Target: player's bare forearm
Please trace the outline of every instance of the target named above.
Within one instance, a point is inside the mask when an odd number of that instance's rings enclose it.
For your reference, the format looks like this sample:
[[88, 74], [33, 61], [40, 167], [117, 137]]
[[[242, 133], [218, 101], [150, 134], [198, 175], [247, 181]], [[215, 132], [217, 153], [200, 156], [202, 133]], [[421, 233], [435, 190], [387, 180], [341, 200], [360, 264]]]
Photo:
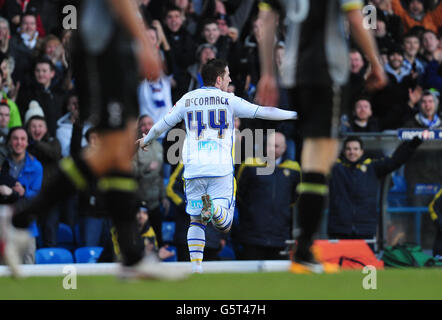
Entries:
[[371, 67], [370, 72], [366, 80], [366, 86], [369, 91], [382, 89], [387, 84], [387, 78], [386, 76], [379, 58], [378, 50], [374, 39], [372, 35], [368, 30], [364, 28], [362, 14], [360, 10], [352, 10], [347, 13], [347, 17], [350, 24], [350, 28], [354, 39], [362, 51], [369, 62]]
[[147, 29], [134, 0], [107, 0], [111, 5], [115, 13], [120, 20], [122, 24], [127, 30], [136, 42], [137, 46], [137, 55], [141, 74], [149, 80], [156, 80], [160, 75], [162, 67], [160, 58], [158, 53], [150, 39], [147, 36]]
[[371, 65], [380, 64], [378, 50], [375, 42], [373, 37], [368, 30], [364, 28], [363, 22], [363, 18], [362, 14], [360, 10], [353, 10], [348, 12], [347, 13], [347, 18], [349, 22], [352, 35], [354, 40], [363, 52], [367, 59]]
[[279, 121], [286, 120], [296, 120], [298, 117], [297, 112], [293, 111], [290, 111], [277, 108], [269, 107], [259, 107], [256, 113], [255, 117], [260, 119], [269, 120]]
[[277, 105], [279, 98], [279, 93], [274, 68], [274, 46], [277, 14], [269, 7], [260, 8], [259, 19], [261, 19], [263, 25], [262, 38], [259, 42], [258, 41], [261, 67], [261, 76], [257, 88], [257, 93], [255, 98], [258, 103], [262, 105], [274, 106]]
[[138, 39], [144, 37], [144, 23], [137, 9], [135, 1], [131, 0], [107, 0], [111, 5], [114, 11], [121, 21], [126, 28], [132, 36], [134, 38]]
[[277, 16], [275, 12], [269, 8], [265, 9], [260, 9], [259, 18], [262, 22], [262, 40], [258, 43], [260, 56], [261, 69], [261, 73], [267, 75], [274, 75], [274, 65], [273, 63], [275, 34], [276, 28], [276, 22]]

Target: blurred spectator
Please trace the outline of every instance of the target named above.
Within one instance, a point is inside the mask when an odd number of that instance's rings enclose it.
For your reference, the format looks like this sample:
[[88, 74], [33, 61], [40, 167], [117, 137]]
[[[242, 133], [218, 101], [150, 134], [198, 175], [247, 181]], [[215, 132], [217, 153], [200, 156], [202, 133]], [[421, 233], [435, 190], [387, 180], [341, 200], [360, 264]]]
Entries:
[[187, 68], [194, 62], [195, 48], [195, 43], [191, 36], [183, 26], [183, 17], [180, 8], [174, 6], [170, 6], [166, 9], [165, 22], [166, 26], [164, 31], [171, 48], [171, 54], [178, 58], [174, 60], [176, 65], [172, 67], [174, 74], [174, 83], [172, 91], [172, 102], [174, 103], [186, 93], [189, 78], [187, 72]]
[[367, 98], [359, 98], [354, 105], [353, 118], [346, 124], [344, 124], [345, 127], [344, 132], [358, 132], [356, 133], [365, 132], [379, 132], [380, 130], [379, 124], [377, 119], [373, 117], [371, 103]]
[[0, 146], [4, 146], [6, 144], [6, 140], [9, 132], [9, 128], [8, 125], [10, 118], [10, 110], [8, 104], [1, 100], [0, 105]]
[[396, 42], [401, 39], [404, 30], [402, 22], [400, 17], [393, 12], [391, 4], [391, 0], [371, 0], [371, 4], [375, 5], [376, 9], [376, 15], [377, 20], [381, 20], [384, 25], [388, 38], [392, 39]]
[[256, 90], [256, 86], [260, 77], [260, 65], [258, 48], [258, 44], [262, 39], [262, 22], [256, 17], [253, 21], [253, 26], [252, 31], [245, 39], [243, 48], [244, 52], [244, 56], [246, 59], [247, 73], [244, 91], [249, 100], [253, 100]]
[[378, 196], [381, 186], [381, 180], [388, 174], [399, 168], [402, 165], [410, 158], [415, 150], [420, 144], [422, 140], [416, 139], [411, 141], [403, 142], [395, 151], [392, 156], [383, 159], [375, 160], [364, 157], [364, 148], [362, 140], [357, 137], [348, 137], [343, 144], [343, 150], [340, 157], [337, 161], [332, 170], [329, 187], [330, 194], [329, 198], [328, 233], [330, 239], [368, 239], [372, 238], [376, 235], [379, 216], [377, 208], [378, 202]]
[[61, 116], [63, 103], [65, 96], [65, 92], [55, 85], [53, 82], [55, 75], [55, 67], [52, 62], [52, 61], [46, 58], [41, 58], [36, 61], [34, 71], [34, 81], [30, 84], [26, 86], [22, 84], [17, 100], [17, 105], [19, 106], [22, 117], [26, 111], [25, 109], [29, 104], [30, 101], [34, 100], [38, 101], [44, 112], [46, 119], [49, 132], [51, 136], [56, 136], [57, 121]]
[[435, 59], [435, 53], [441, 50], [437, 47], [439, 46], [439, 42], [438, 37], [436, 33], [430, 30], [427, 30], [423, 32], [422, 37], [422, 41], [423, 53], [422, 57], [424, 61], [424, 62], [429, 63]]
[[33, 55], [39, 41], [39, 33], [37, 30], [37, 19], [35, 15], [26, 13], [21, 20], [20, 33], [12, 36], [10, 43], [10, 55], [15, 58], [16, 64], [13, 76], [12, 74], [13, 79], [21, 83], [22, 85], [31, 81], [31, 76], [30, 76], [33, 65]]
[[212, 45], [207, 43], [202, 43], [204, 44], [199, 45], [196, 51], [196, 55], [197, 59], [196, 63], [192, 65], [187, 69], [190, 75], [190, 80], [188, 90], [189, 91], [197, 89], [203, 86], [201, 74], [202, 67], [209, 61], [216, 58], [217, 52], [216, 47]]
[[423, 93], [421, 98], [419, 102], [419, 111], [415, 114], [414, 118], [411, 119], [404, 124], [404, 128], [415, 128], [438, 129], [442, 129], [442, 123], [440, 118], [437, 112], [438, 112], [439, 103], [438, 92], [433, 92], [429, 90], [423, 91]]
[[195, 37], [197, 30], [198, 26], [199, 18], [195, 12], [193, 6], [193, 4], [191, 0], [172, 0], [172, 3], [180, 9], [184, 18], [184, 24], [186, 29], [192, 37]]
[[[420, 150], [414, 155], [406, 165], [404, 172], [408, 188], [408, 198], [410, 199], [411, 205], [416, 206], [428, 205], [431, 200], [431, 195], [421, 193], [418, 188], [423, 185], [442, 185], [442, 162], [434, 159], [442, 159], [442, 150], [438, 148]], [[439, 105], [439, 99], [436, 92], [428, 91], [424, 91], [420, 100], [419, 107], [419, 113], [415, 114], [415, 118], [405, 124], [406, 128], [435, 129], [442, 129], [442, 125], [440, 117], [437, 113]]]
[[[431, 32], [427, 32], [423, 35], [426, 36], [427, 42], [428, 43], [427, 50], [428, 54], [432, 53], [432, 59], [428, 63], [425, 71], [424, 78], [424, 83], [425, 87], [430, 88], [434, 88], [440, 92], [442, 92], [442, 49], [438, 48], [441, 41], [436, 39], [434, 34], [430, 33]], [[430, 54], [425, 57], [430, 58]]]
[[400, 0], [391, 0], [391, 5], [393, 12], [401, 18], [406, 32], [412, 28], [416, 26], [421, 26], [425, 28], [433, 31], [437, 33], [438, 32], [438, 28], [442, 26], [442, 5], [440, 2], [434, 10], [428, 10], [427, 5], [424, 0], [410, 0], [406, 1], [406, 8], [403, 7]]
[[233, 33], [229, 33], [225, 35], [222, 35], [216, 20], [209, 19], [204, 21], [203, 25], [202, 38], [202, 42], [210, 44], [217, 48], [217, 58], [222, 59], [229, 61], [229, 66], [232, 71], [230, 72], [236, 72], [238, 62], [235, 58], [239, 56], [241, 52], [241, 48], [240, 43], [238, 40], [238, 35]]
[[[400, 36], [393, 34], [388, 27], [388, 18], [382, 10], [377, 10], [376, 23], [376, 29], [373, 30], [374, 34], [380, 53], [388, 52], [395, 45], [397, 40], [400, 39]], [[400, 24], [400, 18], [399, 21]]]
[[414, 33], [408, 33], [403, 37], [404, 57], [404, 66], [410, 70], [410, 73], [417, 73], [421, 78], [425, 71], [425, 66], [423, 62], [417, 57], [419, 53], [420, 49], [420, 40], [418, 35]]
[[404, 59], [402, 47], [396, 46], [388, 53], [388, 62], [384, 67], [389, 81], [386, 87], [374, 95], [372, 100], [374, 116], [378, 118], [380, 122], [381, 130], [392, 129], [397, 129], [412, 116], [412, 112], [408, 106], [407, 108], [409, 88], [415, 88], [417, 80], [414, 77], [418, 74], [412, 74], [410, 70], [404, 65]]
[[[29, 144], [28, 135], [24, 127], [15, 127], [10, 129], [8, 140], [8, 144], [10, 147], [10, 152], [5, 162], [9, 165], [9, 175], [17, 181], [15, 185], [12, 189], [17, 192], [20, 198], [29, 199], [36, 196], [39, 192], [41, 188], [43, 177], [43, 168], [40, 162], [32, 155], [28, 153], [27, 149]], [[24, 257], [23, 262], [27, 264], [33, 264], [35, 259], [36, 242], [34, 241]], [[38, 237], [38, 230], [34, 221], [30, 227], [32, 237]]]
[[[59, 141], [55, 138], [49, 135], [48, 130], [42, 109], [35, 103], [31, 103], [30, 107], [25, 116], [25, 124], [29, 138], [28, 152], [36, 157], [43, 167], [43, 175], [42, 188], [44, 188], [45, 184], [52, 178], [57, 168], [59, 160], [61, 159], [61, 147]], [[39, 222], [44, 247], [55, 247], [57, 244], [57, 237], [59, 218], [59, 212], [57, 207], [43, 217], [40, 218]]]
[[[173, 59], [171, 56], [170, 47], [161, 25], [158, 20], [153, 21], [153, 27], [148, 32], [154, 44], [163, 58], [164, 70], [158, 80], [154, 81], [143, 80], [138, 89], [140, 108], [140, 115], [147, 115], [153, 119], [154, 123], [162, 119], [173, 106], [172, 101], [171, 81], [172, 75]], [[164, 133], [162, 136], [163, 139], [167, 133]]]
[[349, 56], [350, 72], [350, 77], [347, 85], [346, 86], [346, 91], [348, 94], [348, 103], [345, 105], [347, 109], [343, 109], [342, 112], [344, 114], [351, 115], [353, 112], [352, 108], [355, 104], [357, 100], [363, 93], [365, 89], [365, 81], [366, 65], [361, 53], [358, 49], [354, 48], [350, 50]]
[[60, 86], [64, 84], [64, 80], [67, 75], [68, 68], [68, 64], [64, 46], [60, 40], [57, 36], [51, 34], [45, 37], [43, 42], [41, 48], [40, 56], [50, 59], [55, 67], [56, 72], [54, 78], [53, 85]]
[[[7, 94], [7, 98], [11, 99], [12, 101], [16, 101], [17, 96], [20, 88], [20, 82], [16, 82], [12, 79], [12, 75], [14, 71], [15, 67], [15, 61], [13, 57], [8, 55], [4, 55], [0, 54], [0, 67], [2, 74], [1, 88], [4, 98]], [[17, 110], [18, 112], [18, 107]]]
[[9, 44], [11, 35], [9, 22], [6, 18], [0, 17], [0, 51], [5, 54], [8, 54], [10, 49]]
[[438, 259], [442, 261], [442, 188], [436, 195], [432, 201], [429, 206], [430, 217], [434, 222], [436, 229], [436, 235], [433, 246], [433, 256]]
[[[140, 202], [136, 216], [137, 225], [140, 236], [143, 240], [144, 246], [144, 250], [148, 252], [154, 251], [158, 252], [159, 258], [163, 260], [173, 256], [173, 252], [168, 250], [166, 246], [159, 247], [155, 232], [150, 223], [149, 216], [149, 211], [145, 203], [146, 202]], [[114, 262], [121, 261], [121, 253], [118, 241], [118, 234], [115, 227], [111, 227], [109, 237], [107, 238], [100, 256], [97, 262]]]
[[[62, 116], [57, 122], [56, 138], [60, 141], [62, 153], [62, 157], [68, 157], [71, 153], [71, 141], [73, 130], [74, 125], [78, 122], [79, 118], [79, 114], [78, 95], [71, 93], [67, 98], [65, 104], [65, 108], [67, 113]], [[87, 141], [85, 137], [86, 132], [90, 127], [90, 123], [85, 123], [82, 129], [82, 134], [80, 138], [80, 146], [84, 148], [87, 144]]]
[[[169, 201], [166, 197], [166, 192], [162, 173], [163, 171], [163, 147], [158, 141], [154, 141], [146, 152], [139, 148], [136, 153], [133, 159], [133, 166], [136, 178], [139, 185], [140, 197], [145, 202], [149, 209], [151, 223], [155, 231], [159, 245], [163, 246], [162, 231], [162, 222], [164, 219], [161, 207], [163, 207], [167, 216], [170, 205]], [[138, 121], [138, 137], [141, 138], [143, 134], [147, 134], [154, 124], [151, 118], [146, 115], [141, 115]]]
[[[174, 207], [174, 212], [175, 232], [173, 242], [174, 245], [177, 249], [177, 257], [178, 261], [190, 261], [189, 250], [187, 240], [187, 234], [190, 222], [190, 216], [186, 212], [186, 201], [184, 193], [184, 181], [182, 176], [184, 167], [182, 162], [180, 162], [171, 175], [167, 187], [167, 195]], [[207, 261], [219, 260], [218, 255], [225, 245], [229, 235], [218, 231], [212, 224], [208, 224], [205, 230], [204, 260]]]
[[153, 20], [153, 18], [149, 9], [150, 0], [136, 0], [137, 3], [140, 11], [143, 17], [143, 18], [147, 25], [151, 24], [151, 23]]
[[31, 14], [35, 16], [35, 26], [39, 33], [41, 37], [45, 37], [45, 31], [43, 25], [41, 21], [40, 12], [42, 1], [36, 0], [6, 0], [3, 10], [6, 18], [12, 23], [11, 28], [12, 33], [20, 32], [19, 27], [22, 28], [23, 24], [22, 25], [23, 21], [27, 15]]
[[[9, 98], [6, 92], [6, 90], [8, 90], [6, 86], [2, 87], [0, 87], [0, 99], [1, 103], [7, 104], [9, 106], [10, 114], [8, 126], [9, 128], [17, 126], [21, 126], [22, 124], [20, 113], [20, 112], [17, 105], [14, 101], [14, 100]], [[0, 83], [2, 83], [4, 78], [3, 73], [0, 69]], [[19, 87], [18, 85], [17, 90]]]
[[285, 159], [286, 144], [284, 135], [278, 132], [268, 138], [267, 147], [267, 155], [269, 159], [275, 166], [275, 171], [269, 175], [257, 175], [257, 166], [266, 166], [258, 159], [248, 159], [241, 166], [237, 174], [238, 184], [238, 196], [239, 224], [237, 234], [238, 240], [242, 247], [238, 255], [241, 259], [250, 260], [277, 260], [282, 259], [280, 253], [286, 246], [285, 241], [292, 238], [293, 209], [295, 200], [296, 188], [301, 179], [300, 174], [300, 167], [297, 162]]
[[149, 212], [148, 208], [145, 203], [146, 202], [141, 202], [136, 217], [138, 229], [142, 238], [144, 243], [145, 249], [149, 252], [153, 251], [158, 252], [159, 258], [163, 260], [174, 256], [174, 252], [167, 250], [168, 245], [166, 245], [159, 247], [155, 232], [150, 223], [149, 216]]

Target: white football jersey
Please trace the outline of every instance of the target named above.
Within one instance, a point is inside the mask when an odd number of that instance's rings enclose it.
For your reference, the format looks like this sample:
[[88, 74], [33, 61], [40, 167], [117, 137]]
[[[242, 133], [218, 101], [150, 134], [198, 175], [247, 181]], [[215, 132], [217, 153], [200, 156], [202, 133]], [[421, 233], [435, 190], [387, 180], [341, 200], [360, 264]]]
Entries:
[[164, 118], [167, 125], [172, 126], [184, 120], [186, 125], [186, 137], [183, 148], [184, 178], [187, 179], [207, 177], [221, 177], [231, 174], [234, 170], [233, 147], [235, 139], [234, 121], [235, 117], [244, 118], [255, 118], [259, 106], [251, 103], [243, 99], [214, 87], [202, 87], [184, 95]]

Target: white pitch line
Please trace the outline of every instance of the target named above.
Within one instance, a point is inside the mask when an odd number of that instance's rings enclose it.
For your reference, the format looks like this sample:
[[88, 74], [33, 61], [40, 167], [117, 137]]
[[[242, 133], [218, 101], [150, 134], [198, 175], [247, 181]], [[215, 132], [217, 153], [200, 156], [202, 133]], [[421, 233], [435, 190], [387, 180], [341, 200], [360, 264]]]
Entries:
[[[54, 276], [65, 276], [68, 272], [62, 273], [65, 266], [74, 266], [76, 271], [77, 275], [117, 275], [120, 267], [119, 263], [91, 263], [93, 264], [81, 263], [77, 264], [51, 264], [29, 265], [21, 265], [21, 272], [23, 277]], [[291, 262], [287, 260], [254, 260], [252, 261], [211, 261], [203, 262], [203, 267], [204, 273], [238, 273], [261, 272], [270, 272], [287, 271]], [[182, 269], [191, 270], [191, 266], [190, 262], [162, 262], [169, 266], [171, 265], [178, 269]], [[6, 277], [10, 276], [10, 272], [7, 266], [0, 266], [0, 277]]]

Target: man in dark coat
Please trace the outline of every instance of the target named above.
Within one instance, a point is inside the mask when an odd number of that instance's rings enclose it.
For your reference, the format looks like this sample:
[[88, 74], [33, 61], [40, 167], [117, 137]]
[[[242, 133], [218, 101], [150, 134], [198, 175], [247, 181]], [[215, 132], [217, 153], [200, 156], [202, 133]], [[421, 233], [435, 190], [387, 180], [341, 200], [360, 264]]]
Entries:
[[329, 213], [328, 222], [328, 230], [329, 238], [340, 239], [367, 239], [375, 237], [378, 220], [378, 195], [383, 177], [397, 169], [406, 162], [413, 154], [417, 147], [421, 144], [421, 140], [417, 138], [413, 140], [404, 142], [397, 148], [391, 157], [384, 158], [376, 160], [364, 157], [364, 149], [362, 140], [357, 137], [348, 137], [344, 142], [343, 153], [334, 166], [332, 170], [330, 185]]

